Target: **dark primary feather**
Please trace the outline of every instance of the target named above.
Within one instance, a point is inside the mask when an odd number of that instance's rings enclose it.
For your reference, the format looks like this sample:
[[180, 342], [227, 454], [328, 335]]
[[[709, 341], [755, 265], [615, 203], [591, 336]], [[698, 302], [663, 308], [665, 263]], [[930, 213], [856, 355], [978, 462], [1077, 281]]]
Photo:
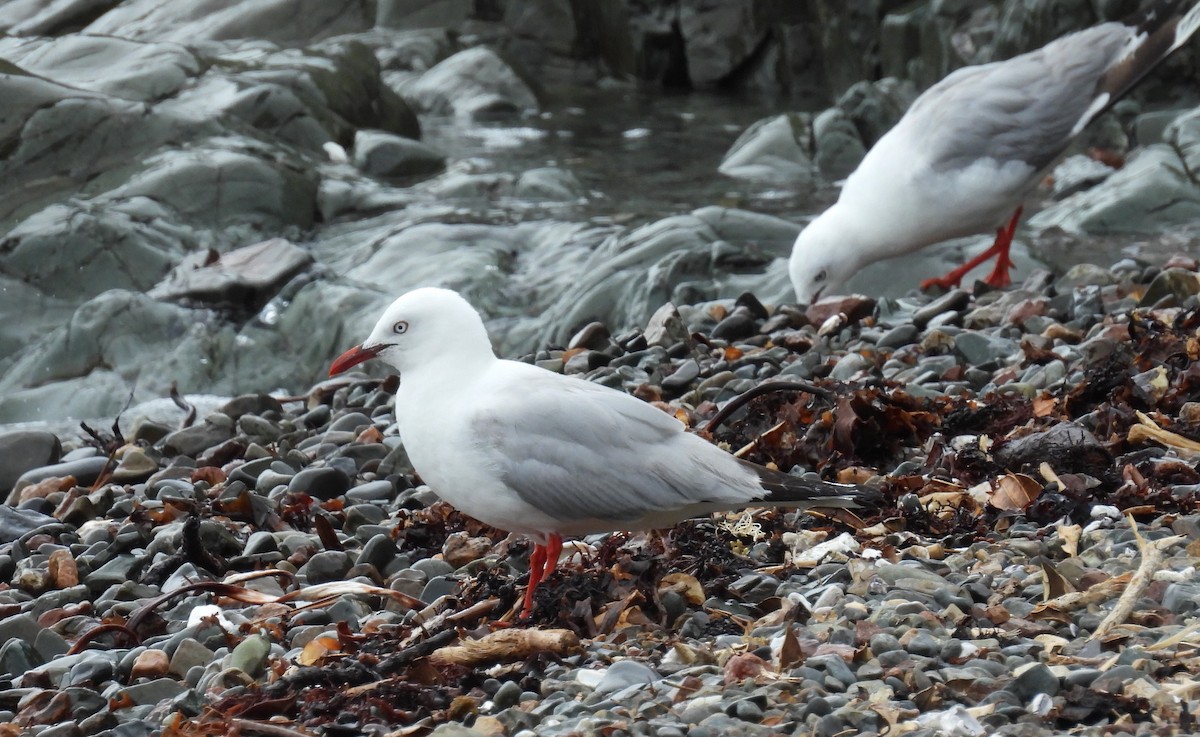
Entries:
[[1145, 34], [1145, 38], [1127, 55], [1107, 70], [1096, 86], [1097, 97], [1105, 95], [1109, 98], [1080, 127], [1111, 106], [1135, 85], [1154, 67], [1189, 39], [1200, 26], [1200, 4], [1196, 4], [1185, 12], [1181, 9], [1185, 3], [1175, 0], [1160, 0], [1151, 4], [1141, 12], [1124, 21], [1125, 25], [1136, 27], [1139, 34]]
[[876, 508], [883, 504], [882, 494], [876, 490], [857, 485], [832, 483], [819, 480], [808, 479], [774, 470], [739, 459], [743, 466], [757, 473], [763, 488], [769, 492], [762, 500], [763, 505], [841, 508]]
[[931, 166], [939, 171], [964, 168], [984, 155], [999, 162], [1022, 161], [1037, 170], [1049, 165], [1090, 121], [1108, 109], [1166, 57], [1190, 38], [1200, 25], [1200, 3], [1183, 12], [1180, 0], [1159, 0], [1126, 21], [1105, 23], [1062, 37], [1037, 50], [1003, 61], [957, 70], [921, 96], [909, 112], [922, 126], [914, 135], [926, 137]]

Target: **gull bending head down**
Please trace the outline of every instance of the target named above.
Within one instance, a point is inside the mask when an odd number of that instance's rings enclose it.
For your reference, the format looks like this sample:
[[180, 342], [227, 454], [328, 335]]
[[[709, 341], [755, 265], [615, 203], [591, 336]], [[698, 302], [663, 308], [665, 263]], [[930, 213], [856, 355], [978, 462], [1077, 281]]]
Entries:
[[877, 493], [860, 487], [804, 479], [746, 463], [689, 432], [673, 416], [620, 391], [495, 356], [480, 315], [459, 295], [447, 289], [423, 288], [402, 295], [384, 313], [366, 341], [342, 354], [331, 366], [330, 376], [375, 357], [398, 369], [402, 378], [395, 402], [400, 435], [416, 472], [440, 497], [472, 517], [497, 528], [526, 535], [535, 542], [523, 612], [531, 612], [536, 585], [555, 569], [564, 537], [611, 531], [662, 528], [697, 515], [752, 506], [857, 507]]
[[1009, 251], [1024, 197], [1087, 124], [1107, 109], [1159, 63], [1188, 40], [1200, 26], [1200, 5], [1194, 0], [1153, 0], [1138, 14], [1119, 22], [1108, 22], [1059, 38], [1036, 50], [1007, 60], [959, 69], [923, 93], [891, 130], [879, 139], [848, 178], [837, 202], [813, 221], [797, 236], [789, 262], [789, 274], [799, 301], [809, 303], [838, 290], [862, 268], [879, 260], [901, 256], [937, 242], [997, 230], [996, 241], [989, 250], [941, 278], [926, 280], [921, 286], [956, 286], [971, 269], [995, 256], [996, 266], [985, 281], [996, 287], [1009, 285]]

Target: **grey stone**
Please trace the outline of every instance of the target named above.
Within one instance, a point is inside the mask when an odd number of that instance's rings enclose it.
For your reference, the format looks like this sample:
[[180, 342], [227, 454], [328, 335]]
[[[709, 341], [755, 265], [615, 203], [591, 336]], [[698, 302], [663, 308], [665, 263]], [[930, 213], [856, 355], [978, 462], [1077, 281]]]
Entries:
[[1029, 220], [1030, 226], [1040, 229], [1058, 226], [1070, 233], [1104, 234], [1109, 233], [1130, 233], [1153, 234], [1162, 232], [1165, 227], [1195, 222], [1200, 216], [1200, 187], [1189, 177], [1178, 153], [1164, 143], [1141, 148], [1131, 156], [1123, 167], [1099, 185], [1071, 196], [1043, 210]]
[[648, 666], [638, 661], [630, 659], [618, 661], [608, 668], [601, 680], [597, 683], [595, 691], [603, 694], [612, 693], [628, 687], [643, 684], [652, 684], [660, 679], [659, 674]]
[[1148, 287], [1139, 301], [1139, 306], [1154, 306], [1169, 299], [1170, 303], [1163, 306], [1179, 306], [1186, 298], [1200, 293], [1200, 274], [1189, 270], [1178, 268], [1171, 268], [1164, 270], [1157, 275]]
[[997, 363], [1004, 364], [1011, 357], [1019, 351], [1019, 346], [1012, 341], [1004, 338], [995, 337], [976, 331], [964, 331], [955, 337], [954, 346], [957, 353], [971, 366], [980, 366]]
[[170, 673], [182, 678], [186, 675], [191, 668], [198, 666], [207, 666], [214, 661], [214, 652], [192, 638], [185, 638], [180, 641], [171, 656], [168, 668]]
[[444, 168], [445, 161], [442, 155], [421, 142], [381, 131], [360, 130], [355, 135], [353, 163], [369, 175], [386, 179], [405, 179], [435, 174]]
[[568, 202], [576, 200], [584, 196], [584, 188], [577, 178], [569, 171], [555, 167], [539, 167], [522, 172], [514, 184], [513, 195], [519, 199], [535, 202]]
[[228, 657], [229, 666], [240, 670], [255, 678], [264, 671], [270, 650], [270, 640], [260, 635], [252, 635], [244, 639], [233, 648]]
[[491, 49], [481, 46], [463, 50], [442, 61], [412, 82], [397, 89], [401, 96], [415, 104], [421, 111], [429, 113], [452, 113], [458, 117], [476, 118], [498, 114], [512, 114], [539, 109], [538, 101], [533, 91], [507, 63]]
[[717, 169], [720, 173], [730, 177], [792, 186], [810, 183], [813, 179], [817, 169], [811, 153], [801, 142], [809, 139], [809, 119], [797, 114], [784, 114], [760, 121], [751, 126], [737, 139], [723, 158]]
[[343, 471], [337, 468], [329, 467], [309, 467], [296, 474], [288, 484], [289, 491], [307, 493], [316, 498], [325, 500], [337, 498], [349, 490], [351, 482], [350, 477]]
[[834, 107], [821, 112], [813, 121], [812, 126], [815, 143], [814, 161], [822, 176], [829, 181], [836, 181], [844, 178], [854, 171], [866, 153], [865, 148], [854, 123], [841, 107]]
[[344, 580], [346, 573], [351, 569], [352, 563], [348, 555], [341, 551], [323, 551], [312, 555], [301, 570], [307, 577], [309, 584], [316, 584]]
[[10, 543], [32, 531], [58, 522], [57, 518], [28, 509], [16, 508], [6, 504], [0, 506], [0, 543]]
[[1014, 679], [1008, 684], [1008, 689], [1016, 693], [1021, 699], [1026, 700], [1033, 698], [1036, 694], [1056, 695], [1060, 687], [1059, 679], [1050, 671], [1049, 667], [1042, 663], [1033, 663], [1018, 669]]
[[275, 238], [223, 254], [210, 250], [191, 254], [162, 281], [149, 292], [150, 296], [164, 300], [201, 302], [256, 310], [267, 302], [285, 282], [313, 263], [312, 255], [281, 238]]
[[169, 678], [159, 678], [126, 686], [121, 689], [121, 693], [129, 698], [134, 704], [145, 705], [153, 705], [176, 697], [185, 691], [185, 686], [177, 681]]
[[172, 432], [163, 439], [163, 448], [165, 453], [195, 457], [207, 450], [231, 439], [234, 434], [232, 426], [222, 423], [215, 423], [207, 420], [197, 425]]
[[61, 456], [62, 449], [60, 440], [52, 433], [41, 431], [20, 431], [0, 435], [0, 493], [7, 494], [21, 476], [27, 472], [40, 467], [56, 464]]

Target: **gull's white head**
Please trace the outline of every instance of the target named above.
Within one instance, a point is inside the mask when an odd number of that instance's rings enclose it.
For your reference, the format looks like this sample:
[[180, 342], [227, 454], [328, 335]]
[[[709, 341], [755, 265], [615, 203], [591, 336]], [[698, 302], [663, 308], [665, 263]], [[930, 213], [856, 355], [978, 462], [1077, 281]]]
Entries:
[[341, 373], [362, 362], [377, 357], [404, 373], [419, 366], [449, 361], [460, 367], [471, 363], [495, 358], [483, 321], [473, 307], [455, 291], [437, 288], [420, 288], [402, 295], [387, 308], [366, 340], [342, 354], [331, 364], [330, 376]]
[[822, 297], [837, 293], [856, 272], [859, 267], [858, 251], [847, 240], [847, 233], [837, 226], [831, 209], [814, 220], [797, 236], [789, 260], [789, 274], [798, 302], [812, 304]]

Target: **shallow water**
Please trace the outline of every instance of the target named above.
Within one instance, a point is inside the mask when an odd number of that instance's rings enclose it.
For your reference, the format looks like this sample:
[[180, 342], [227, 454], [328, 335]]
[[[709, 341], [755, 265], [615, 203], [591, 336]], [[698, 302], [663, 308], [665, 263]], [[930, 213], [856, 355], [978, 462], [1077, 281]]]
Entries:
[[542, 112], [519, 119], [464, 125], [450, 118], [422, 118], [424, 141], [457, 161], [475, 161], [491, 170], [515, 173], [542, 166], [556, 166], [572, 171], [589, 193], [580, 213], [598, 223], [647, 222], [710, 204], [739, 207], [791, 218], [815, 207], [813, 190], [797, 191], [727, 177], [716, 172], [723, 156], [746, 128], [762, 118], [793, 110], [777, 101], [755, 96], [702, 93], [668, 95], [630, 90], [575, 90], [556, 94]]

